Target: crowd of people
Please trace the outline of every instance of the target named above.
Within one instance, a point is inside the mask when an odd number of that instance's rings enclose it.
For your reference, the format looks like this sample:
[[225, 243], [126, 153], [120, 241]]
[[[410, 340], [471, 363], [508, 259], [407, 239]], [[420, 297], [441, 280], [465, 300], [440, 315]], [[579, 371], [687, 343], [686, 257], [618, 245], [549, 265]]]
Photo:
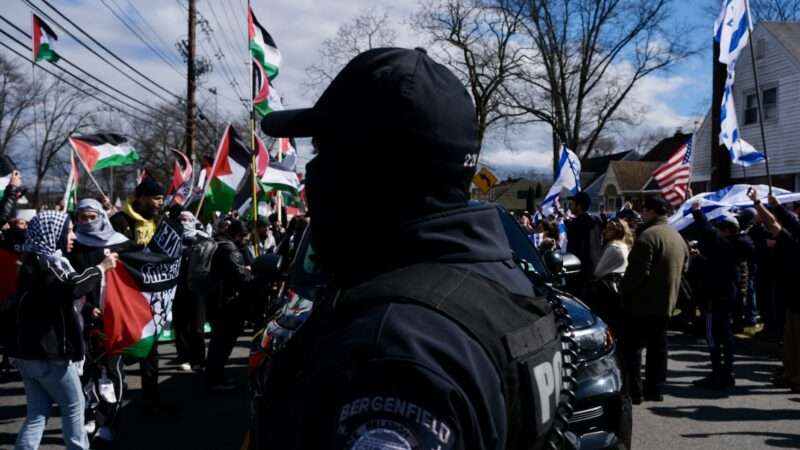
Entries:
[[[254, 224], [240, 220], [237, 213], [216, 216], [207, 228], [188, 210], [164, 208], [165, 189], [154, 179], [147, 177], [136, 187], [133, 197], [117, 211], [107, 199], [83, 198], [70, 213], [57, 209], [39, 211], [29, 222], [15, 215], [15, 205], [22, 188], [22, 177], [15, 172], [0, 203], [0, 247], [19, 256], [15, 288], [3, 303], [3, 372], [11, 371], [10, 359], [24, 382], [28, 410], [15, 449], [38, 449], [53, 402], [61, 408], [65, 445], [70, 449], [93, 448], [100, 448], [113, 440], [113, 428], [126, 395], [126, 373], [133, 362], [140, 365], [142, 412], [149, 417], [168, 418], [176, 415], [176, 407], [162, 401], [159, 389], [159, 364], [158, 341], [144, 359], [132, 361], [119, 354], [107, 354], [103, 342], [103, 274], [115, 268], [122, 253], [144, 249], [152, 240], [160, 220], [172, 221], [182, 233], [183, 245], [180, 274], [172, 308], [172, 328], [181, 371], [201, 373], [210, 392], [224, 392], [236, 388], [236, 383], [225, 377], [225, 366], [245, 323], [261, 324], [268, 310], [269, 296], [255, 296], [251, 266], [257, 253], [275, 253], [287, 233], [275, 216], [259, 216]], [[205, 326], [209, 322], [212, 331], [207, 348]], [[294, 217], [293, 228], [304, 218]]]
[[[783, 342], [783, 368], [773, 375], [773, 383], [800, 393], [800, 341], [798, 337], [798, 304], [791, 300], [791, 282], [797, 271], [793, 256], [799, 241], [798, 204], [793, 208], [780, 204], [770, 195], [768, 206], [763, 205], [751, 188], [752, 207], [729, 212], [709, 222], [699, 203], [691, 205], [694, 225], [679, 233], [667, 222], [670, 206], [658, 196], [645, 199], [639, 212], [629, 202], [617, 213], [588, 214], [592, 200], [583, 192], [569, 198], [569, 211], [549, 214], [516, 211], [519, 224], [542, 253], [558, 252], [575, 254], [581, 262], [581, 272], [568, 281], [566, 288], [585, 302], [606, 322], [620, 339], [633, 403], [640, 403], [644, 400], [660, 401], [667, 368], [667, 328], [671, 326], [706, 339], [711, 363], [711, 374], [694, 382], [696, 387], [724, 391], [735, 387], [735, 334], [743, 332], [746, 327], [758, 338], [771, 342]], [[647, 347], [645, 382], [641, 380], [641, 350]]]

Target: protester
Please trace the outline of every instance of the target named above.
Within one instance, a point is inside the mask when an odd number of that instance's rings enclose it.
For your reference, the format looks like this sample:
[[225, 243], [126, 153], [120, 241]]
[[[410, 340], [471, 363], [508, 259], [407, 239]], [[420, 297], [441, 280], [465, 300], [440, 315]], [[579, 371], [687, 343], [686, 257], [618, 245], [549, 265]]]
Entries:
[[583, 299], [599, 316], [603, 318], [617, 335], [621, 334], [623, 322], [622, 303], [619, 285], [628, 265], [628, 255], [633, 242], [633, 238], [626, 222], [618, 219], [611, 219], [604, 229], [603, 236], [606, 246], [599, 260], [594, 272], [594, 279], [587, 296]]
[[[86, 363], [84, 367], [83, 390], [88, 396], [87, 430], [92, 438], [96, 434], [96, 439], [107, 443], [113, 440], [112, 429], [123, 401], [124, 366], [121, 355], [106, 355], [102, 341], [104, 334], [102, 316], [103, 305], [101, 297], [101, 286], [97, 285], [85, 294], [86, 306], [84, 310], [85, 333], [87, 342]], [[108, 252], [121, 253], [131, 248], [132, 244], [128, 238], [114, 230], [101, 203], [93, 199], [83, 199], [78, 204], [75, 211], [77, 218], [75, 247], [70, 254], [70, 260], [76, 271], [81, 272], [99, 264], [105, 257]], [[113, 395], [108, 391], [107, 384], [113, 389]]]
[[747, 236], [739, 233], [739, 223], [733, 214], [726, 214], [717, 219], [714, 227], [709, 223], [701, 209], [701, 205], [698, 201], [691, 206], [696, 227], [700, 232], [699, 244], [701, 253], [707, 258], [705, 282], [709, 284], [705, 307], [700, 308], [706, 313], [706, 331], [709, 350], [712, 362], [712, 373], [704, 378], [695, 381], [694, 385], [702, 388], [723, 390], [735, 386], [733, 367], [734, 363], [734, 339], [731, 322], [733, 318], [734, 304], [739, 298], [739, 272], [741, 264], [751, 257], [754, 250], [752, 242]]
[[[553, 318], [542, 298], [535, 298], [529, 281], [513, 261], [495, 206], [468, 207], [469, 188], [480, 149], [474, 108], [466, 89], [448, 69], [432, 61], [423, 50], [376, 49], [360, 54], [341, 71], [311, 110], [274, 112], [266, 116], [261, 127], [271, 136], [312, 136], [317, 155], [307, 166], [306, 193], [309, 204], [311, 235], [316, 261], [333, 276], [326, 295], [315, 303], [312, 317], [276, 357], [266, 385], [263, 414], [256, 421], [258, 444], [263, 448], [451, 448], [467, 446], [472, 449], [533, 448], [544, 445], [551, 418], [532, 409], [543, 401], [554, 411], [553, 396], [543, 398], [535, 377], [526, 377], [511, 385], [501, 379], [506, 373], [520, 373], [489, 355], [503, 344], [475, 331], [485, 323], [498, 338], [511, 330], [502, 330], [501, 316], [527, 327], [542, 340], [521, 342], [541, 361], [553, 361], [554, 350], [541, 343], [560, 344], [553, 327]], [[371, 400], [412, 406], [437, 421], [437, 427], [428, 427], [411, 415], [387, 408], [352, 407], [370, 404]], [[353, 221], [365, 203], [390, 205], [373, 211], [368, 228], [355, 225]], [[344, 194], [366, 184], [362, 202], [341, 202]], [[403, 150], [407, 158], [386, 165], [385, 156]], [[530, 306], [526, 309], [511, 307], [514, 294]], [[416, 183], [402, 182], [413, 169]], [[488, 302], [492, 314], [480, 313]]]
[[567, 233], [567, 245], [566, 250], [577, 257], [581, 262], [581, 273], [569, 282], [570, 290], [573, 294], [582, 296], [584, 287], [592, 280], [595, 268], [602, 252], [602, 224], [599, 218], [594, 217], [588, 212], [591, 205], [591, 198], [584, 192], [580, 192], [569, 198], [569, 209], [575, 217], [566, 221]]
[[67, 214], [51, 211], [43, 211], [33, 218], [27, 231], [26, 248], [29, 252], [25, 256], [20, 274], [15, 307], [17, 343], [11, 352], [15, 365], [22, 375], [25, 387], [27, 410], [26, 419], [17, 438], [15, 449], [31, 450], [39, 447], [53, 401], [58, 404], [61, 412], [65, 445], [67, 449], [88, 449], [89, 445], [84, 426], [84, 399], [79, 376], [79, 364], [85, 356], [85, 347], [83, 339], [81, 311], [85, 305], [80, 299], [99, 286], [103, 273], [116, 267], [117, 255], [113, 253], [104, 257], [100, 263], [78, 274], [65, 256], [73, 249], [75, 238], [72, 224]]
[[[667, 221], [668, 204], [660, 197], [648, 197], [644, 203], [642, 213], [643, 225], [629, 255], [627, 268], [621, 286], [626, 327], [622, 344], [623, 358], [632, 399], [635, 404], [640, 404], [643, 399], [650, 401], [663, 401], [662, 388], [666, 380], [667, 362], [667, 327], [670, 316], [676, 304], [682, 277], [687, 267], [689, 256], [686, 242]], [[642, 347], [647, 347], [646, 377], [644, 386], [641, 377]]]
[[194, 244], [211, 238], [203, 231], [198, 229], [199, 223], [192, 213], [188, 211], [181, 211], [178, 216], [182, 227], [183, 251], [178, 285], [173, 303], [173, 329], [175, 333], [175, 342], [181, 369], [187, 371], [201, 372], [205, 366], [205, 350], [204, 327], [206, 318], [205, 309], [205, 297], [194, 292], [189, 285], [189, 278], [188, 274], [190, 266], [189, 261]]
[[2, 199], [0, 202], [0, 227], [2, 227], [13, 218], [18, 198], [22, 195], [23, 190], [22, 181], [22, 177], [19, 171], [14, 170], [11, 175], [8, 185], [5, 188]]
[[[777, 276], [790, 280], [796, 280], [800, 272], [796, 260], [797, 255], [800, 250], [800, 220], [793, 214], [778, 202], [774, 196], [769, 195], [769, 203], [774, 215], [767, 210], [758, 198], [754, 188], [748, 194], [753, 201], [757, 212], [769, 232], [776, 242], [775, 247], [780, 263], [780, 272]], [[775, 384], [788, 388], [794, 393], [800, 393], [800, 302], [796, 301], [788, 302], [784, 328], [784, 343], [783, 368], [774, 378]]]
[[211, 390], [220, 392], [235, 389], [236, 384], [224, 377], [224, 367], [242, 330], [247, 310], [247, 290], [252, 277], [250, 270], [245, 265], [243, 253], [243, 242], [248, 233], [242, 222], [231, 218], [225, 231], [217, 235], [217, 246], [211, 265], [211, 279], [216, 282], [207, 302], [207, 315], [212, 328], [206, 364], [205, 379], [207, 387]]
[[[133, 198], [128, 200], [121, 211], [113, 215], [110, 220], [114, 229], [128, 237], [138, 248], [144, 248], [150, 241], [156, 232], [160, 211], [164, 202], [164, 189], [158, 182], [149, 176], [145, 176], [135, 190]], [[142, 379], [142, 389], [144, 404], [143, 412], [147, 415], [168, 417], [175, 415], [174, 408], [161, 401], [158, 386], [158, 346], [156, 341], [149, 355], [140, 361], [140, 367]]]
[[157, 229], [159, 213], [164, 203], [164, 189], [157, 181], [146, 176], [136, 188], [134, 197], [126, 202], [122, 210], [111, 217], [111, 222], [115, 230], [125, 235], [139, 247], [144, 248], [149, 242]]

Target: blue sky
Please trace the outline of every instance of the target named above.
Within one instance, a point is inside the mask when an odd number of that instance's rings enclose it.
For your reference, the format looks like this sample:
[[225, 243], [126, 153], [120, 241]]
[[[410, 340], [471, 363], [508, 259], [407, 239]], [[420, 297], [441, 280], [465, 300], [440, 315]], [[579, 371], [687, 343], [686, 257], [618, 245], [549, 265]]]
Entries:
[[[282, 71], [275, 84], [291, 107], [309, 106], [313, 100], [303, 87], [306, 67], [313, 63], [323, 39], [334, 36], [338, 27], [371, 6], [386, 7], [398, 32], [398, 44], [410, 47], [426, 45], [407, 25], [408, 17], [417, 7], [417, 0], [354, 0], [333, 2], [318, 0], [254, 0], [254, 8], [261, 22], [273, 35], [284, 55]], [[700, 55], [682, 63], [670, 71], [646, 79], [631, 96], [632, 100], [649, 106], [641, 126], [627, 134], [645, 133], [649, 130], [662, 129], [671, 134], [678, 127], [689, 127], [705, 113], [710, 98], [711, 58], [709, 48], [713, 18], [702, 7], [716, 0], [676, 0], [673, 25], [691, 25], [691, 32], [684, 36], [694, 45], [702, 45], [706, 48]], [[186, 36], [185, 0], [48, 0], [55, 6], [134, 66], [178, 95], [185, 91], [185, 81], [118, 22], [103, 4], [118, 5], [134, 18], [133, 4], [168, 45]], [[227, 67], [241, 84], [241, 91], [247, 91], [247, 55], [245, 45], [245, 0], [199, 0], [201, 16], [208, 20], [216, 38], [226, 55], [226, 66], [215, 58], [216, 44], [201, 32], [200, 54], [215, 61], [215, 70], [204, 82], [201, 98], [209, 109], [215, 104], [207, 89], [214, 87], [220, 92], [217, 105], [223, 111], [243, 113], [243, 108], [235, 101], [238, 96], [225, 75]], [[502, 167], [528, 167], [538, 170], [549, 170], [550, 133], [548, 128], [535, 126], [515, 131], [512, 137], [494, 134], [486, 143], [482, 157], [485, 162]], [[153, 101], [152, 96], [97, 59], [54, 26], [60, 38], [56, 46], [59, 52], [106, 81], [146, 101]], [[31, 10], [20, 0], [2, 0], [4, 16], [29, 31]], [[170, 59], [180, 60], [174, 48], [160, 46]], [[308, 143], [300, 143], [304, 153], [308, 152]]]

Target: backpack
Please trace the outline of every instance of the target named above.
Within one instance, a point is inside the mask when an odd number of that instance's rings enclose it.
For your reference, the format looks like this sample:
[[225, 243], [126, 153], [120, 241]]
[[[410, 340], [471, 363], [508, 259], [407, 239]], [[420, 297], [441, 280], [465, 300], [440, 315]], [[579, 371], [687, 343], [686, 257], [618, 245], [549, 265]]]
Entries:
[[218, 243], [212, 239], [201, 239], [191, 247], [188, 260], [187, 281], [187, 285], [192, 292], [197, 295], [204, 295], [209, 293], [214, 284], [210, 276], [210, 273], [214, 255], [218, 247]]

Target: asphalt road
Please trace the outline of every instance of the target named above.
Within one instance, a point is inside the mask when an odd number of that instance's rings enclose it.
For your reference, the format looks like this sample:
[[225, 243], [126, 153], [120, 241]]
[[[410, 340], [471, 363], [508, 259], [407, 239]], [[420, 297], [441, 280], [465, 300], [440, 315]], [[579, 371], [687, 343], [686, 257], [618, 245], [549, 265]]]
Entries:
[[[692, 388], [691, 381], [705, 375], [710, 367], [702, 342], [673, 334], [670, 340], [670, 367], [665, 401], [660, 403], [646, 403], [634, 407], [634, 430], [633, 445], [635, 449], [747, 449], [800, 448], [800, 394], [791, 394], [785, 389], [775, 388], [768, 383], [770, 372], [779, 367], [776, 346], [745, 340], [738, 341], [736, 366], [738, 381], [737, 388], [725, 396]], [[231, 374], [241, 380], [241, 387], [237, 392], [220, 395], [206, 394], [199, 376], [178, 371], [174, 363], [174, 346], [162, 344], [162, 373], [161, 390], [163, 398], [179, 407], [180, 415], [175, 421], [156, 421], [141, 415], [137, 403], [140, 393], [137, 366], [129, 366], [129, 396], [120, 419], [115, 449], [150, 449], [237, 450], [246, 432], [247, 403], [245, 384], [246, 340], [242, 339], [234, 354]], [[22, 383], [17, 380], [0, 384], [0, 449], [11, 449], [25, 412]], [[55, 407], [44, 437], [42, 449], [61, 449], [60, 421]]]

